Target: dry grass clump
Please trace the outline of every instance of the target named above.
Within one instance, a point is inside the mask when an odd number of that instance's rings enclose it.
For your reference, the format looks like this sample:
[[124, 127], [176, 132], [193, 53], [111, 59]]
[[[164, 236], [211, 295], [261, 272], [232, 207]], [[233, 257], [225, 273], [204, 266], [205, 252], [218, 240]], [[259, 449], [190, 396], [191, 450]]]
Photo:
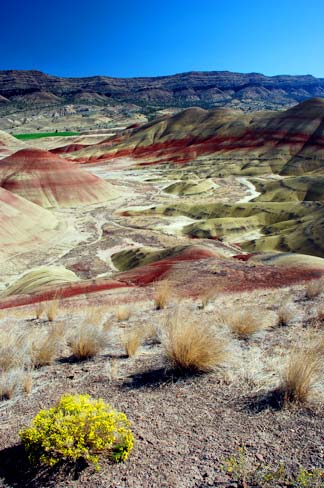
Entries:
[[288, 362], [282, 374], [282, 379], [278, 391], [282, 398], [284, 403], [303, 403], [307, 402], [315, 391], [323, 374], [323, 348], [320, 346], [310, 346], [303, 348], [293, 349], [289, 356]]
[[117, 378], [119, 374], [118, 371], [118, 361], [115, 359], [117, 358], [113, 358], [108, 362], [106, 364], [106, 373], [109, 380], [110, 381], [112, 381]]
[[16, 390], [22, 382], [22, 377], [23, 371], [20, 369], [11, 369], [11, 370], [0, 373], [0, 401], [5, 400], [10, 400], [13, 396]]
[[277, 310], [276, 317], [276, 325], [279, 326], [287, 326], [292, 321], [296, 314], [296, 310], [294, 309], [292, 305], [288, 304], [284, 305], [283, 305]]
[[71, 335], [68, 341], [69, 346], [75, 359], [80, 360], [84, 360], [89, 359], [98, 355], [101, 351], [107, 347], [109, 340], [109, 336], [103, 327], [98, 326], [94, 326], [85, 322], [75, 329]]
[[165, 326], [162, 341], [167, 359], [175, 369], [185, 372], [208, 372], [213, 370], [227, 358], [226, 342], [217, 335], [215, 329], [208, 324], [194, 319], [190, 315], [186, 314], [180, 308], [174, 315], [168, 317]]
[[151, 345], [161, 344], [161, 331], [160, 327], [152, 324], [144, 324], [142, 328], [143, 332], [144, 344], [153, 346]]
[[31, 371], [28, 371], [23, 378], [22, 384], [24, 392], [28, 394], [30, 394], [32, 390], [33, 384], [33, 377]]
[[323, 277], [319, 279], [311, 281], [305, 285], [305, 295], [307, 299], [311, 299], [315, 298], [320, 295], [324, 292], [324, 279]]
[[4, 372], [8, 371], [13, 368], [22, 368], [30, 362], [30, 344], [25, 333], [21, 331], [16, 328], [6, 329], [1, 330], [0, 337], [0, 372]]
[[318, 307], [316, 311], [316, 318], [319, 323], [320, 323], [324, 322], [324, 305], [322, 305]]
[[140, 346], [144, 343], [147, 345], [152, 345], [161, 343], [157, 327], [156, 327], [151, 324], [142, 324], [144, 325], [132, 327], [132, 329], [125, 333], [124, 340], [125, 353], [129, 357], [134, 356], [137, 352]]
[[35, 310], [35, 314], [37, 319], [40, 319], [42, 315], [45, 311], [45, 306], [43, 302], [40, 302], [36, 304]]
[[129, 319], [131, 315], [131, 310], [129, 306], [127, 305], [119, 305], [116, 311], [116, 319], [119, 321], [125, 321]]
[[40, 331], [35, 332], [35, 336], [32, 340], [31, 354], [33, 367], [38, 368], [47, 365], [52, 364], [56, 358], [60, 355], [61, 349], [64, 343], [65, 337], [65, 328], [64, 324], [57, 324], [49, 328], [49, 330], [40, 332]]
[[204, 309], [215, 297], [217, 293], [218, 289], [216, 287], [212, 287], [212, 288], [205, 290], [201, 293], [200, 297], [201, 303], [200, 308]]
[[165, 308], [168, 303], [169, 303], [174, 292], [174, 286], [170, 281], [166, 280], [162, 280], [157, 284], [154, 295], [154, 299], [155, 309], [157, 310], [161, 310]]
[[144, 341], [145, 333], [142, 327], [141, 329], [138, 325], [137, 327], [133, 327], [129, 332], [125, 334], [124, 343], [125, 351], [127, 356], [130, 357], [134, 356], [138, 350], [138, 349], [143, 342]]
[[30, 367], [31, 361], [30, 353], [31, 351], [31, 344], [26, 333], [16, 327], [9, 328], [3, 328], [0, 332], [0, 400], [10, 400], [19, 386], [21, 388], [23, 381], [24, 370]]
[[100, 325], [103, 321], [104, 314], [104, 310], [103, 310], [98, 307], [92, 307], [88, 312], [86, 317], [86, 321], [91, 324], [95, 326]]
[[269, 315], [265, 316], [264, 311], [255, 308], [251, 309], [232, 309], [222, 313], [218, 317], [218, 322], [228, 326], [233, 335], [240, 339], [247, 339], [256, 333], [268, 328], [272, 326], [273, 324]]
[[53, 300], [47, 304], [46, 309], [46, 313], [48, 321], [52, 321], [51, 322], [55, 320], [57, 316], [60, 304], [60, 302], [57, 298], [56, 300]]

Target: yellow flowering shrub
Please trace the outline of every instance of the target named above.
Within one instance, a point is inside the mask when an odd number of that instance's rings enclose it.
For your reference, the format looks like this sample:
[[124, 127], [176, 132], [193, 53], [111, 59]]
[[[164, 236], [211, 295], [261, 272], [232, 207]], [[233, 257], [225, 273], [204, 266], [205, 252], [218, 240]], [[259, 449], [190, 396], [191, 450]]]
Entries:
[[99, 469], [99, 454], [108, 454], [114, 461], [118, 462], [126, 460], [134, 444], [134, 437], [130, 428], [130, 424], [125, 414], [115, 410], [101, 399], [94, 399], [87, 395], [64, 395], [56, 406], [46, 410], [41, 410], [33, 420], [31, 426], [21, 430], [19, 435], [28, 455], [30, 462], [35, 463], [40, 462], [52, 466], [61, 460], [72, 461], [82, 458], [95, 464]]

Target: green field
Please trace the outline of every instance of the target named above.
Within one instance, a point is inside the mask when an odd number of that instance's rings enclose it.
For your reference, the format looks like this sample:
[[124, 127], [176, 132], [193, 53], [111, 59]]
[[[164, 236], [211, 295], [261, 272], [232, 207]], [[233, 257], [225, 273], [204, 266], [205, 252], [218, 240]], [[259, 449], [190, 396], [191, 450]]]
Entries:
[[50, 132], [48, 133], [34, 133], [18, 134], [14, 134], [14, 137], [21, 140], [29, 140], [47, 137], [69, 136], [73, 136], [80, 135], [80, 133], [76, 132]]

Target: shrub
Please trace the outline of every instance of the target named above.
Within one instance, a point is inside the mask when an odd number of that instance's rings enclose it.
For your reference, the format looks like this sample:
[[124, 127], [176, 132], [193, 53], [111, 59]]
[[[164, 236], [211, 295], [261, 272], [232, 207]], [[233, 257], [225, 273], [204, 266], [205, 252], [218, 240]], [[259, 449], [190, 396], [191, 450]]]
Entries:
[[81, 458], [93, 463], [99, 468], [99, 453], [106, 453], [116, 462], [125, 461], [134, 445], [134, 436], [129, 426], [130, 424], [125, 414], [115, 410], [101, 399], [94, 399], [87, 395], [64, 395], [56, 406], [46, 410], [41, 410], [32, 421], [31, 427], [23, 428], [19, 434], [23, 445], [28, 455], [30, 462], [34, 464], [38, 462], [52, 466], [61, 461], [75, 461]]
[[217, 366], [224, 361], [227, 355], [226, 348], [226, 344], [223, 339], [217, 336], [214, 328], [207, 324], [202, 322], [196, 321], [179, 310], [174, 316], [168, 318], [165, 328], [163, 340], [164, 347], [167, 358], [175, 368], [183, 371], [194, 372], [206, 372], [211, 371]]

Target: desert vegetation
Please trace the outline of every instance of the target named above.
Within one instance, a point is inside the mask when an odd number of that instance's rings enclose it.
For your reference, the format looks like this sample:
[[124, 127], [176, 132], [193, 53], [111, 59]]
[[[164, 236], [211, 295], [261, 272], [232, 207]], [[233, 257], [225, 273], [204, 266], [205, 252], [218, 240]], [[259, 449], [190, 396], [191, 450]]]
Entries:
[[323, 469], [312, 468], [308, 469], [303, 466], [299, 466], [296, 472], [292, 474], [284, 462], [282, 462], [272, 468], [266, 465], [252, 455], [245, 446], [240, 446], [236, 452], [224, 460], [222, 467], [223, 471], [229, 475], [231, 480], [238, 483], [242, 486], [257, 486], [269, 488], [276, 488], [279, 486], [289, 486], [292, 488], [318, 488], [323, 485], [324, 473]]
[[87, 395], [65, 395], [60, 400], [57, 406], [39, 412], [33, 420], [31, 427], [24, 428], [20, 432], [21, 441], [28, 454], [29, 460], [34, 464], [39, 462], [53, 466], [61, 460], [69, 460], [76, 461], [81, 458], [95, 464], [99, 469], [99, 454], [103, 453], [107, 454], [116, 462], [125, 461], [134, 446], [134, 437], [130, 428], [130, 424], [125, 414], [117, 411], [100, 399], [96, 400]]
[[191, 317], [181, 307], [173, 314], [168, 316], [165, 322], [162, 342], [167, 360], [173, 368], [185, 372], [194, 372], [198, 373], [212, 371], [218, 366], [224, 362], [227, 356], [227, 345], [224, 339], [218, 336], [215, 328], [206, 323], [201, 323]]
[[228, 327], [234, 336], [240, 339], [247, 339], [255, 334], [272, 326], [273, 325], [269, 314], [264, 314], [261, 310], [250, 308], [252, 309], [232, 309], [222, 313], [220, 313], [216, 320]]
[[55, 299], [47, 304], [46, 309], [46, 314], [48, 321], [52, 322], [56, 319], [59, 309], [60, 305], [60, 301], [57, 299]]
[[116, 313], [116, 317], [118, 321], [125, 321], [129, 319], [131, 315], [131, 309], [129, 305], [122, 304], [117, 307]]
[[296, 312], [294, 309], [293, 305], [289, 303], [287, 303], [280, 306], [277, 311], [277, 326], [288, 326], [293, 319], [294, 319]]
[[324, 280], [322, 277], [321, 279], [312, 281], [308, 283], [305, 287], [305, 294], [306, 298], [311, 300], [312, 299], [324, 293]]
[[140, 346], [144, 340], [145, 336], [145, 332], [142, 328], [138, 327], [134, 327], [126, 333], [124, 339], [125, 351], [127, 356], [130, 357], [134, 356], [138, 350]]
[[157, 283], [155, 290], [154, 295], [155, 310], [161, 310], [165, 308], [170, 301], [175, 292], [173, 284], [169, 281], [167, 280], [163, 280]]
[[277, 393], [284, 403], [305, 403], [315, 397], [316, 399], [316, 389], [318, 390], [320, 386], [323, 374], [324, 363], [323, 359], [324, 353], [323, 343], [306, 346], [302, 348], [294, 348], [289, 354], [287, 363], [283, 370], [281, 381]]
[[38, 332], [31, 340], [31, 355], [32, 365], [36, 368], [51, 364], [54, 360], [58, 358], [61, 352], [65, 339], [65, 326], [64, 322], [59, 324], [55, 324], [50, 326], [47, 330]]
[[86, 322], [84, 322], [73, 331], [68, 339], [68, 344], [71, 350], [73, 357], [78, 360], [83, 360], [95, 357], [97, 355], [107, 346], [109, 339], [107, 331], [102, 327]]

